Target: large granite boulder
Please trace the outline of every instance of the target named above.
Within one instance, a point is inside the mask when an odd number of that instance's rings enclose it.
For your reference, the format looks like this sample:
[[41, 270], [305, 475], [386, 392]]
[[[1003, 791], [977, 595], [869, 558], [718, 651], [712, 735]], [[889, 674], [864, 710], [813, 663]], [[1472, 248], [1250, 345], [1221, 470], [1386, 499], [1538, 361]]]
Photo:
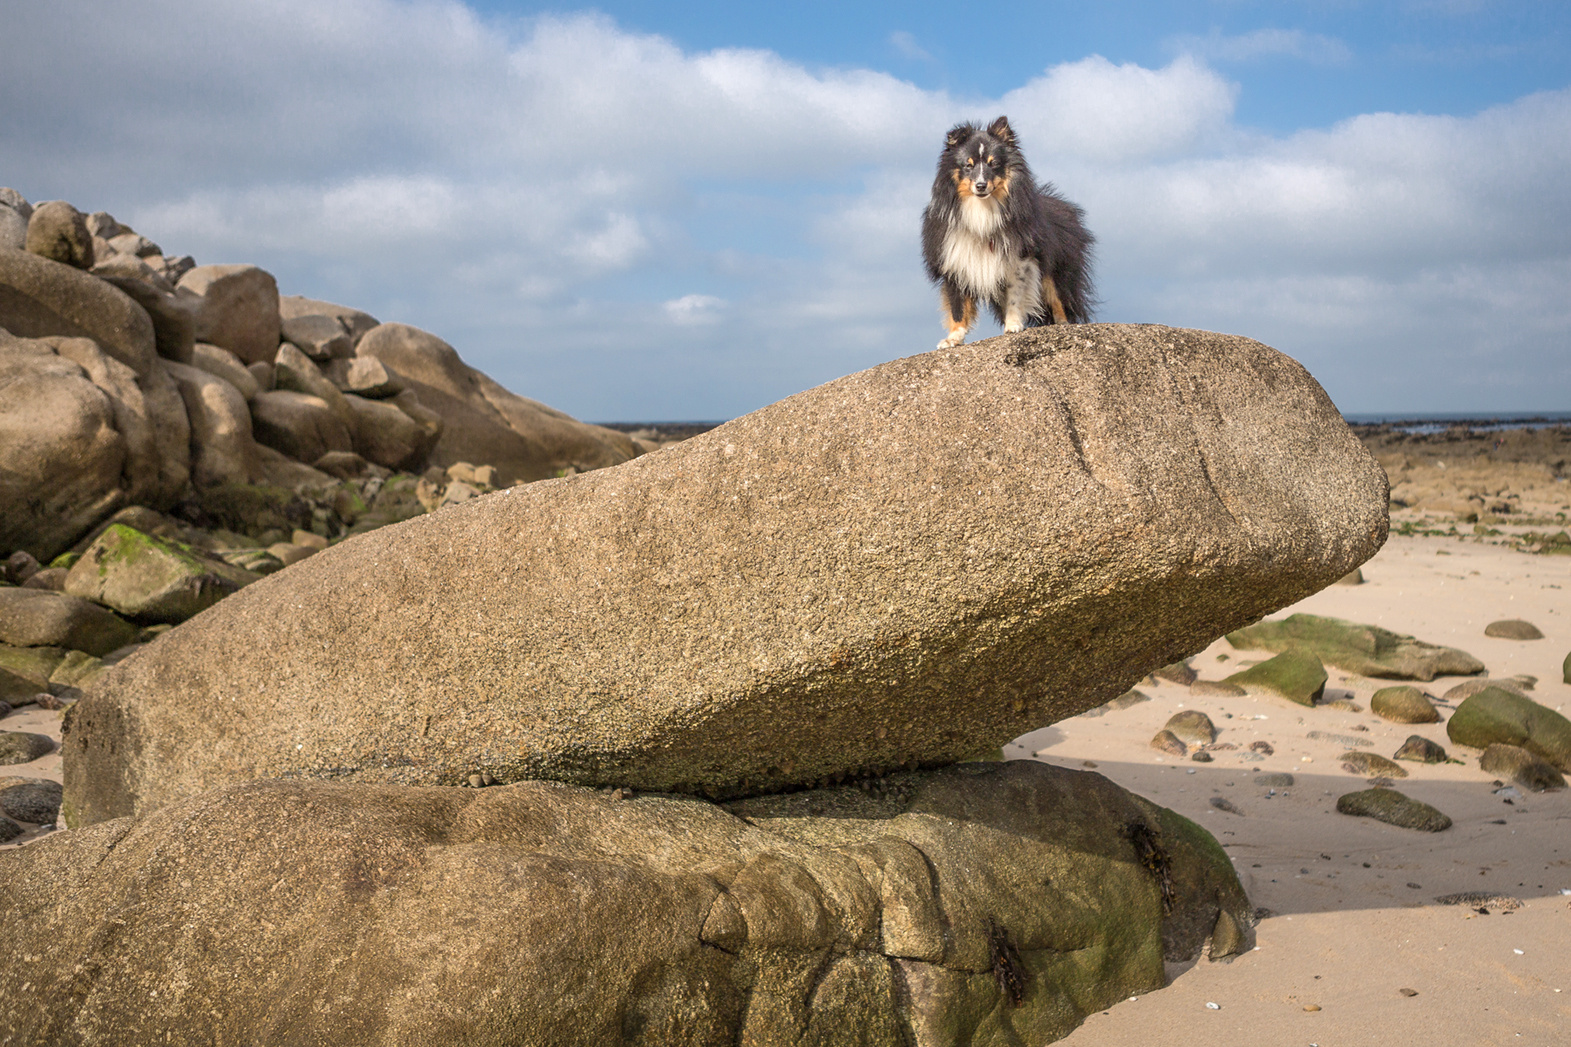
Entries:
[[[208, 368], [182, 365], [171, 361], [164, 365], [173, 377], [184, 404], [190, 427], [191, 481], [199, 486], [252, 482], [257, 472], [257, 447], [253, 437], [251, 415], [243, 392]], [[251, 377], [242, 367], [238, 373]]]
[[776, 790], [851, 770], [950, 763], [1100, 704], [1222, 634], [1330, 584], [1375, 553], [1386, 535], [1386, 480], [1316, 383], [1291, 359], [1248, 339], [1152, 326], [1097, 325], [1041, 329], [888, 363], [822, 386], [620, 467], [501, 491], [340, 544], [236, 594], [101, 678], [76, 709], [67, 743], [67, 797], [83, 823], [114, 817], [244, 778], [292, 775], [451, 785], [481, 771], [503, 781], [539, 778], [729, 795]]
[[246, 363], [271, 361], [279, 346], [281, 325], [276, 281], [272, 275], [253, 265], [203, 265], [191, 269], [181, 277], [177, 289], [195, 297], [192, 301], [195, 317], [195, 339], [227, 348]]
[[125, 501], [120, 479], [128, 457], [125, 438], [115, 427], [115, 405], [76, 363], [59, 356], [48, 341], [11, 338], [0, 329], [0, 552], [22, 548], [47, 562]]
[[1250, 949], [1251, 911], [1225, 853], [1203, 829], [1090, 773], [1020, 762], [979, 764], [720, 806], [689, 797], [614, 794], [543, 781], [479, 790], [284, 782], [250, 783], [183, 801], [150, 815], [57, 835], [18, 851], [1, 851], [0, 967], [29, 991], [0, 994], [0, 1024], [23, 1043], [152, 1045], [329, 1043], [480, 1047], [574, 1045], [1009, 1045], [1061, 1039], [1089, 1013], [1165, 984], [1163, 961], [1232, 955]]
[[156, 358], [155, 327], [147, 312], [118, 288], [79, 269], [31, 253], [0, 248], [0, 327], [21, 338], [35, 338], [55, 335], [92, 338], [107, 353], [141, 375], [146, 374]]
[[380, 324], [375, 318], [360, 310], [302, 296], [282, 296], [279, 303], [282, 320], [286, 322], [306, 317], [321, 316], [333, 319], [347, 337], [352, 348], [369, 331]]
[[433, 464], [444, 468], [461, 461], [495, 466], [499, 486], [557, 476], [566, 471], [588, 471], [628, 460], [638, 453], [628, 436], [613, 430], [582, 423], [555, 409], [509, 392], [485, 375], [465, 364], [451, 346], [427, 332], [402, 324], [381, 324], [366, 334], [355, 349], [358, 356], [375, 358], [397, 373], [423, 406], [441, 416], [442, 430], [430, 457]]
[[312, 463], [331, 451], [351, 451], [353, 447], [349, 426], [332, 406], [319, 397], [291, 390], [259, 392], [250, 403], [254, 439], [299, 462]]

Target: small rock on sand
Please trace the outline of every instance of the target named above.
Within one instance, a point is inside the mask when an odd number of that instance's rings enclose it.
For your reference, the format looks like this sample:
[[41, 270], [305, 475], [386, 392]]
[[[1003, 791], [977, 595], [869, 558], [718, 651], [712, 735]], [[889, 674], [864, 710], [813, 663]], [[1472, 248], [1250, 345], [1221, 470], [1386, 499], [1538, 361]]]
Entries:
[[1374, 788], [1342, 795], [1336, 802], [1337, 812], [1353, 816], [1367, 817], [1400, 827], [1431, 832], [1443, 831], [1451, 827], [1452, 820], [1434, 807], [1412, 799], [1392, 789]]
[[1191, 686], [1191, 693], [1197, 697], [1244, 697], [1248, 692], [1238, 685], [1220, 681], [1197, 680]]
[[1552, 766], [1531, 751], [1514, 745], [1496, 743], [1486, 747], [1479, 759], [1479, 770], [1506, 778], [1534, 792], [1564, 789], [1567, 784], [1565, 778]]
[[1165, 724], [1165, 729], [1188, 744], [1207, 745], [1215, 741], [1217, 733], [1215, 726], [1207, 714], [1198, 710], [1184, 710], [1173, 715]]
[[1533, 640], [1542, 639], [1544, 634], [1533, 624], [1519, 619], [1493, 621], [1485, 629], [1485, 636], [1517, 640]]
[[1428, 696], [1419, 688], [1409, 685], [1401, 685], [1379, 689], [1375, 692], [1371, 700], [1371, 711], [1382, 718], [1391, 722], [1406, 724], [1440, 722], [1440, 716]]
[[1156, 750], [1180, 757], [1185, 756], [1188, 751], [1185, 743], [1181, 740], [1171, 731], [1164, 728], [1156, 733], [1150, 743], [1150, 747]]
[[1226, 681], [1249, 691], [1273, 694], [1298, 704], [1312, 707], [1322, 696], [1328, 677], [1321, 660], [1308, 650], [1291, 648], [1265, 661], [1228, 677]]
[[1373, 741], [1352, 735], [1348, 735], [1318, 730], [1312, 730], [1307, 733], [1306, 737], [1312, 740], [1324, 741], [1349, 747], [1368, 748], [1374, 745]]
[[1354, 751], [1343, 752], [1339, 758], [1344, 769], [1349, 769], [1352, 773], [1366, 775], [1377, 775], [1389, 778], [1406, 778], [1409, 772], [1391, 760], [1373, 753]]
[[1160, 668], [1152, 672], [1151, 676], [1158, 680], [1163, 680], [1186, 686], [1192, 685], [1196, 680], [1198, 675], [1187, 661], [1179, 661]]
[[1427, 763], [1443, 763], [1449, 758], [1445, 748], [1426, 738], [1416, 734], [1410, 736], [1393, 755], [1393, 759]]

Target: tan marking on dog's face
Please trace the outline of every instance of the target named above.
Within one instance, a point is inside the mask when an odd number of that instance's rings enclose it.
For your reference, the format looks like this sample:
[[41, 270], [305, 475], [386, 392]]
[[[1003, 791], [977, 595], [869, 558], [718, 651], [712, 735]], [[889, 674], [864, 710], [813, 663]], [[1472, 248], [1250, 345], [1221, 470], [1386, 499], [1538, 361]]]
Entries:
[[973, 190], [972, 183], [961, 168], [957, 167], [952, 172], [952, 176], [958, 192], [961, 197], [969, 197], [974, 195]]

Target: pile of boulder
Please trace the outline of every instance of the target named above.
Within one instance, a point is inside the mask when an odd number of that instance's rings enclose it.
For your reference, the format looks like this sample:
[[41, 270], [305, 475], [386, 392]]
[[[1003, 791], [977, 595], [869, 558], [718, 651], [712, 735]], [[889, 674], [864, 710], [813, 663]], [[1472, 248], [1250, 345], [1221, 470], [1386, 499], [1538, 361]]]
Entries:
[[[101, 673], [65, 716], [63, 832], [0, 856], [0, 880], [18, 887], [0, 915], [0, 963], [34, 988], [0, 999], [0, 1023], [24, 1042], [340, 1041], [443, 1044], [1003, 1044], [1058, 1039], [1093, 1011], [1164, 984], [1163, 962], [1250, 949], [1254, 917], [1225, 852], [1205, 830], [1088, 772], [986, 757], [1009, 739], [1108, 702], [1147, 674], [1344, 577], [1386, 538], [1386, 478], [1301, 366], [1250, 339], [1149, 326], [1051, 327], [898, 360], [797, 395], [686, 441], [610, 468], [499, 489], [337, 543], [224, 597]], [[108, 599], [114, 525], [68, 570]]]
[[434, 336], [404, 324], [384, 324], [359, 310], [297, 296], [280, 296], [273, 276], [254, 265], [196, 265], [189, 256], [175, 257], [103, 211], [86, 216], [62, 200], [32, 206], [12, 189], [0, 189], [0, 556], [20, 550], [45, 563], [71, 548], [116, 510], [135, 505], [164, 514], [192, 502], [197, 512], [176, 513], [200, 527], [204, 493], [239, 486], [271, 489], [272, 499], [302, 497], [335, 514], [300, 526], [334, 541], [355, 522], [338, 510], [345, 481], [436, 471], [430, 482], [443, 484], [452, 465], [489, 466], [496, 487], [612, 465], [635, 457], [642, 449], [623, 433], [578, 422], [560, 412], [509, 392], [462, 362], [453, 348]]

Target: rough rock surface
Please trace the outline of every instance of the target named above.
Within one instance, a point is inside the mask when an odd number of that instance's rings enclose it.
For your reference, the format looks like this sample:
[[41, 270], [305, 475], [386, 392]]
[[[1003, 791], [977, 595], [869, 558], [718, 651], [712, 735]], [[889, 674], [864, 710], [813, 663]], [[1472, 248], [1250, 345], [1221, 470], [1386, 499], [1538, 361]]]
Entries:
[[396, 372], [425, 407], [439, 414], [444, 425], [430, 460], [443, 468], [460, 461], [495, 465], [501, 485], [559, 476], [565, 470], [585, 471], [626, 461], [638, 453], [625, 433], [586, 424], [545, 405], [513, 394], [463, 362], [452, 347], [433, 335], [408, 325], [384, 323], [366, 334], [355, 349], [358, 356], [374, 357]]
[[1283, 620], [1262, 622], [1228, 634], [1228, 642], [1236, 648], [1281, 652], [1296, 647], [1313, 651], [1324, 663], [1369, 677], [1430, 680], [1439, 675], [1465, 675], [1484, 671], [1481, 661], [1462, 651], [1431, 644], [1377, 627], [1311, 614], [1294, 614]]
[[1559, 713], [1524, 696], [1493, 685], [1464, 699], [1447, 722], [1447, 734], [1453, 743], [1483, 749], [1495, 743], [1519, 746], [1535, 753], [1562, 771], [1571, 771], [1571, 721]]
[[1518, 619], [1508, 619], [1491, 622], [1485, 629], [1485, 635], [1490, 637], [1520, 640], [1535, 640], [1544, 638], [1544, 634], [1532, 623]]
[[1318, 385], [1292, 360], [1248, 339], [1150, 326], [1099, 325], [1034, 331], [893, 362], [809, 391], [622, 467], [496, 493], [336, 546], [236, 594], [98, 680], [74, 713], [66, 767], [68, 804], [88, 823], [240, 779], [291, 774], [448, 785], [483, 771], [502, 781], [541, 778], [731, 795], [775, 790], [847, 771], [951, 763], [1101, 703], [1224, 632], [1325, 586], [1374, 553], [1386, 535], [1384, 475], [1355, 441]]
[[812, 790], [720, 807], [698, 799], [640, 794], [629, 799], [546, 781], [477, 790], [282, 782], [248, 783], [172, 805], [144, 819], [112, 821], [0, 854], [0, 880], [11, 893], [0, 913], [0, 967], [31, 990], [0, 994], [0, 1025], [28, 1044], [340, 1043], [469, 1047], [516, 1045], [1010, 1045], [1062, 1038], [1090, 1012], [1165, 984], [1163, 961], [1196, 957], [1208, 936], [1213, 960], [1250, 949], [1250, 909], [1225, 853], [1203, 829], [1092, 774], [1023, 761], [903, 775], [883, 788]]
[[1427, 763], [1444, 763], [1448, 758], [1448, 754], [1442, 746], [1417, 734], [1409, 736], [1393, 755], [1393, 759]]

